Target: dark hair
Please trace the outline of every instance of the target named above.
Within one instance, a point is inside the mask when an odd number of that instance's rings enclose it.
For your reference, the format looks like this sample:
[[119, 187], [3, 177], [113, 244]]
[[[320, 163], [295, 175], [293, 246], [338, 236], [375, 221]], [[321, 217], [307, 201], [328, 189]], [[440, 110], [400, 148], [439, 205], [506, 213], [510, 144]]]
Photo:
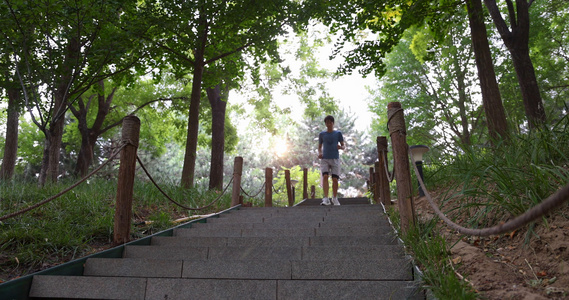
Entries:
[[325, 124], [329, 119], [332, 123], [336, 122], [334, 120], [334, 117], [331, 115], [329, 115], [325, 117], [324, 122]]

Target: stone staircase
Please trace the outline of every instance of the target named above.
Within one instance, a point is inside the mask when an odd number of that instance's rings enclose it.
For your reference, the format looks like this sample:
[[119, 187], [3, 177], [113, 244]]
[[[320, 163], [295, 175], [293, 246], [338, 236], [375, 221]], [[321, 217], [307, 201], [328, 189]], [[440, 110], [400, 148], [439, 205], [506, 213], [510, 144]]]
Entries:
[[414, 275], [412, 264], [405, 256], [380, 206], [355, 199], [340, 199], [341, 206], [319, 206], [320, 198], [291, 208], [243, 208], [222, 214], [217, 218], [208, 218], [206, 223], [193, 222], [190, 228], [176, 228], [172, 236], [153, 236], [150, 246], [125, 245], [122, 258], [90, 258], [86, 260], [83, 276], [35, 275], [33, 279], [29, 296], [33, 299], [203, 299], [426, 299]]

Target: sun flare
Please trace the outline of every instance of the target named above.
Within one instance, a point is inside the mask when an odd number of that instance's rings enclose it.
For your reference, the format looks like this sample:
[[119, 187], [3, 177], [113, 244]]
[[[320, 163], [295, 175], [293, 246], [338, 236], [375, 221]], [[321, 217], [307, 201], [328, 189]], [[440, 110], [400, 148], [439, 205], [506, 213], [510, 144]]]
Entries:
[[275, 154], [279, 157], [281, 157], [285, 155], [288, 149], [288, 145], [284, 139], [278, 139], [274, 145], [274, 150]]

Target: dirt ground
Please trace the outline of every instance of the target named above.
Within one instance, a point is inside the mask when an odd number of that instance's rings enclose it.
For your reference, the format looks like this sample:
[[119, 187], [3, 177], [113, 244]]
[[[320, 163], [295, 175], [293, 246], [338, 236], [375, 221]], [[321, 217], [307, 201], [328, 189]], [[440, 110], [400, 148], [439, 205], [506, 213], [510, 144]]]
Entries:
[[[441, 221], [439, 228], [440, 233], [445, 237], [451, 249], [451, 261], [458, 277], [463, 277], [484, 299], [521, 299], [525, 300], [550, 299], [569, 299], [569, 206], [566, 202], [561, 208], [546, 216], [546, 222], [542, 219], [537, 222], [534, 228], [535, 233], [528, 242], [526, 239], [528, 226], [512, 233], [484, 238], [462, 236], [450, 229]], [[425, 197], [414, 199], [417, 217], [428, 219], [433, 218], [433, 211]]]

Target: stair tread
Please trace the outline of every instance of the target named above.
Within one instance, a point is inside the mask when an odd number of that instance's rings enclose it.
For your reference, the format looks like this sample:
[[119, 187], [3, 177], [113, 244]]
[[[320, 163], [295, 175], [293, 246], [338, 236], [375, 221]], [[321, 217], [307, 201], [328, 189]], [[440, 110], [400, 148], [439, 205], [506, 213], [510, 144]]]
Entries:
[[321, 199], [309, 199], [294, 207], [241, 208], [173, 229], [173, 236], [153, 236], [150, 245], [124, 245], [123, 258], [88, 258], [84, 265], [84, 276], [57, 276], [35, 275], [29, 297], [83, 299], [147, 299], [228, 298], [297, 299], [301, 298], [324, 299], [336, 298], [341, 299], [425, 299], [414, 277], [414, 270], [385, 215], [381, 206], [369, 204], [369, 198], [355, 199], [340, 199], [342, 206], [320, 206]]

